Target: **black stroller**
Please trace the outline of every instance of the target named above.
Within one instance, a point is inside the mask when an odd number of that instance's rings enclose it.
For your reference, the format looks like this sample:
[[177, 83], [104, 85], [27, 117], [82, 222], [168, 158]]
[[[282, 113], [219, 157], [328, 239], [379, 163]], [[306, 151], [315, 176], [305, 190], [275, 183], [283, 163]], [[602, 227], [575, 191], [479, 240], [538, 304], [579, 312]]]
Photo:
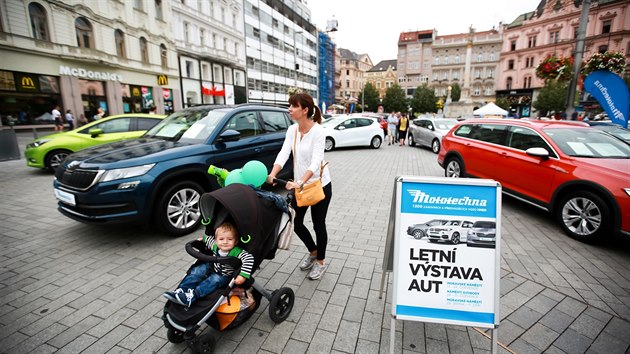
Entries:
[[[250, 318], [257, 309], [263, 296], [270, 301], [269, 316], [275, 323], [281, 323], [290, 315], [294, 302], [294, 293], [291, 288], [285, 287], [272, 291], [262, 288], [252, 277], [239, 287], [249, 290], [254, 302], [245, 308], [233, 305], [240, 302], [238, 296], [229, 296], [230, 292], [236, 287], [235, 278], [239, 273], [241, 261], [234, 257], [218, 257], [210, 256], [202, 252], [205, 248], [205, 242], [197, 240], [186, 243], [186, 251], [200, 262], [218, 262], [232, 265], [236, 273], [226, 288], [218, 290], [206, 297], [194, 302], [190, 308], [168, 301], [165, 306], [162, 318], [167, 329], [167, 337], [170, 342], [177, 343], [187, 341], [194, 352], [212, 353], [216, 344], [212, 336], [197, 336], [196, 331], [205, 323], [219, 331], [235, 328]], [[262, 259], [273, 259], [277, 249], [279, 235], [290, 226], [290, 216], [285, 205], [277, 205], [281, 202], [286, 204], [286, 200], [279, 198], [266, 198], [271, 192], [256, 190], [250, 186], [241, 184], [232, 184], [203, 195], [200, 202], [203, 223], [206, 227], [206, 234], [213, 234], [216, 227], [227, 221], [232, 222], [238, 230], [241, 239], [239, 245], [254, 256], [254, 264], [252, 275], [259, 267]]]

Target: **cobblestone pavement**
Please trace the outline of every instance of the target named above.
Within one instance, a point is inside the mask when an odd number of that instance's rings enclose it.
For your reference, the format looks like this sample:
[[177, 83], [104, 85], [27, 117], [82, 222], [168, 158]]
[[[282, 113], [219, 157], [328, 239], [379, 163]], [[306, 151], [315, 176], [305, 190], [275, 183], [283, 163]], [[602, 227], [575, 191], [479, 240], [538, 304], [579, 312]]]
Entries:
[[[186, 345], [168, 343], [161, 317], [165, 301], [160, 294], [177, 284], [193, 260], [183, 249], [185, 242], [199, 236], [200, 232], [179, 238], [172, 238], [146, 228], [122, 226], [110, 227], [84, 225], [64, 217], [57, 211], [51, 185], [53, 178], [50, 174], [26, 167], [23, 160], [0, 162], [0, 353], [56, 352], [65, 353], [153, 352], [166, 353], [190, 352]], [[222, 353], [383, 353], [389, 350], [391, 292], [379, 300], [382, 263], [394, 180], [397, 175], [442, 176], [442, 171], [436, 162], [436, 155], [425, 149], [384, 145], [381, 149], [348, 149], [327, 153], [333, 178], [333, 199], [328, 217], [330, 266], [320, 281], [309, 281], [297, 266], [306, 251], [296, 236], [289, 251], [278, 251], [275, 260], [265, 261], [256, 275], [256, 281], [271, 289], [288, 286], [296, 292], [295, 308], [287, 321], [274, 325], [268, 314], [268, 302], [264, 300], [257, 313], [239, 328], [218, 334], [217, 352]], [[588, 245], [569, 239], [546, 213], [506, 197], [503, 201], [501, 284], [501, 322], [498, 333], [500, 352], [533, 353], [630, 353], [630, 251], [627, 244]], [[398, 320], [396, 324], [396, 353], [483, 353], [490, 351], [490, 339], [481, 329]], [[21, 134], [20, 149], [32, 137]]]

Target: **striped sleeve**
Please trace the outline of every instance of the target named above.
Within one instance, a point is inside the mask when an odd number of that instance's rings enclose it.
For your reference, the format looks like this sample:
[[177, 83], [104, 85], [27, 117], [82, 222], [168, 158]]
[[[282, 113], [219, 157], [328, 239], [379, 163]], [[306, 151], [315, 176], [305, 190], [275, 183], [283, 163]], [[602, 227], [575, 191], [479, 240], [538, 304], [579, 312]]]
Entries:
[[253, 270], [254, 262], [254, 258], [251, 254], [244, 250], [243, 250], [239, 253], [238, 257], [241, 261], [242, 262], [240, 274], [238, 274], [242, 276], [245, 278], [249, 279]]

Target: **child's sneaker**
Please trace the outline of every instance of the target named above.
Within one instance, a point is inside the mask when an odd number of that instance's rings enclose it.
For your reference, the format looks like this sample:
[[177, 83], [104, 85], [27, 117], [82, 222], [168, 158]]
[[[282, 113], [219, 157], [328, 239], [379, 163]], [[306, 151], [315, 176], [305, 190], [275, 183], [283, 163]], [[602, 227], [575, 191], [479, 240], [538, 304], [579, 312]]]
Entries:
[[181, 292], [176, 294], [177, 303], [187, 307], [190, 307], [192, 303], [196, 300], [195, 298], [194, 289], [190, 288], [185, 292]]
[[316, 259], [316, 256], [312, 256], [309, 254], [307, 254], [307, 255], [303, 260], [299, 266], [300, 269], [303, 270], [307, 270], [312, 268], [314, 263]]
[[318, 262], [314, 261], [312, 267], [312, 268], [308, 275], [308, 278], [312, 280], [316, 280], [320, 278], [328, 267], [328, 263], [321, 264]]
[[180, 304], [180, 303], [177, 297], [177, 294], [182, 293], [184, 293], [183, 289], [179, 288], [174, 291], [168, 291], [163, 293], [163, 296], [168, 300], [172, 302]]

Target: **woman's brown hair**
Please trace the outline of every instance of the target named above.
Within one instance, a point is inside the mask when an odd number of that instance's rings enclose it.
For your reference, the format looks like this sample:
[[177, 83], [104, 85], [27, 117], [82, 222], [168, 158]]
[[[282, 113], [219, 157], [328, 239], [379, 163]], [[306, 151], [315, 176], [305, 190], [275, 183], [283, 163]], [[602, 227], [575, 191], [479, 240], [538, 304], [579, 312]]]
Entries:
[[321, 112], [319, 108], [314, 104], [314, 100], [309, 94], [305, 93], [296, 93], [289, 98], [289, 104], [303, 108], [307, 108], [308, 109], [307, 113], [307, 117], [311, 119], [317, 123], [321, 123], [322, 119]]

